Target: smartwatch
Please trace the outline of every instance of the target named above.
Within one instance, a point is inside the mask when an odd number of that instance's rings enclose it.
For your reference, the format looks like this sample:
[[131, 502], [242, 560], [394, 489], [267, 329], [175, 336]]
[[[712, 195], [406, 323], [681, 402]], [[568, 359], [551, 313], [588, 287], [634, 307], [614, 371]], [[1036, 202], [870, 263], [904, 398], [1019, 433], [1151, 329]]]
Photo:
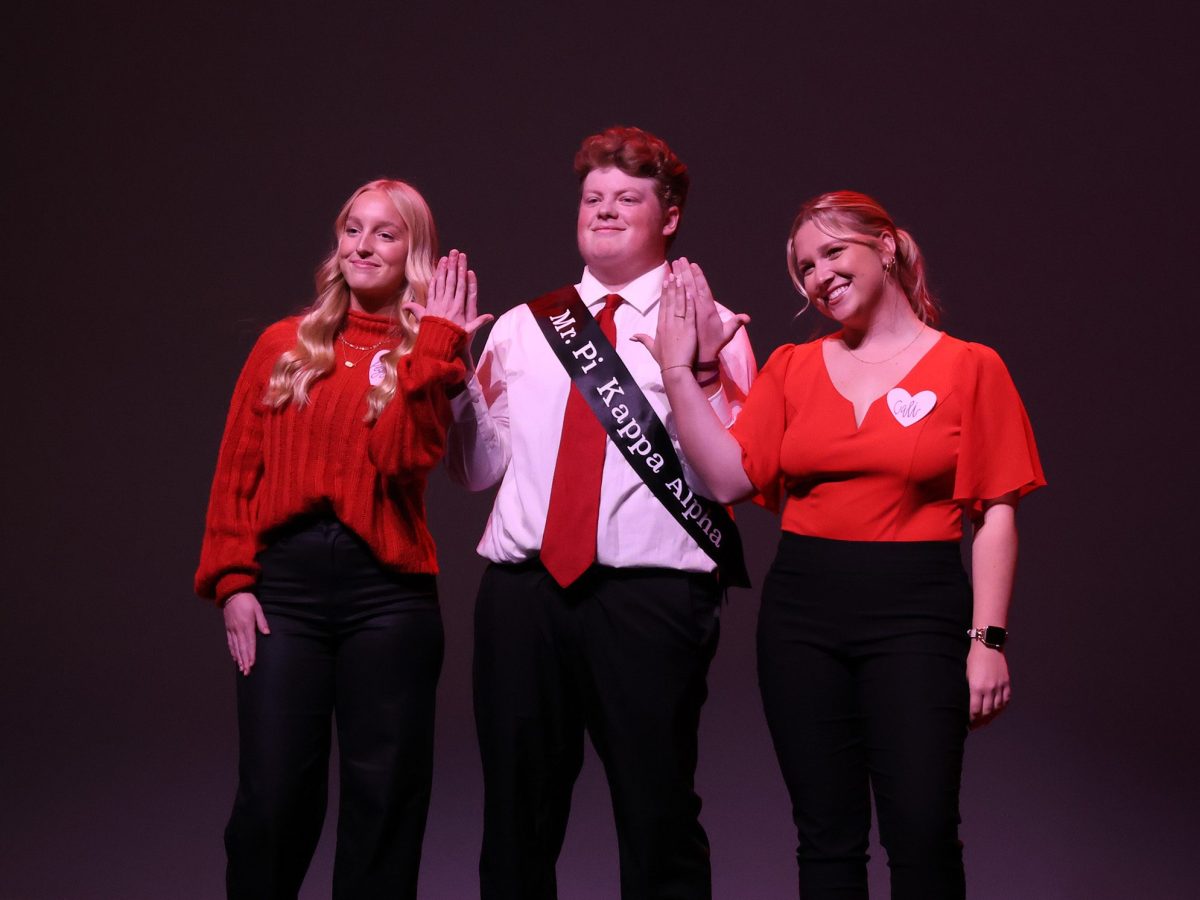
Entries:
[[1007, 639], [1008, 633], [1006, 629], [998, 626], [986, 626], [982, 628], [968, 628], [967, 635], [970, 639], [978, 641], [987, 647], [997, 650], [1002, 650]]

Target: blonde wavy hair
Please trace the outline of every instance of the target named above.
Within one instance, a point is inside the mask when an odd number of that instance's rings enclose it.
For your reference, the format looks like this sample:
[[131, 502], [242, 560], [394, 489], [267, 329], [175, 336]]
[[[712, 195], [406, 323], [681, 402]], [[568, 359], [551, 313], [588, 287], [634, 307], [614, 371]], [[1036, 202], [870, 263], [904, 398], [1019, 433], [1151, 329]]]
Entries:
[[940, 308], [928, 286], [923, 255], [910, 233], [896, 226], [888, 212], [870, 196], [855, 191], [836, 191], [822, 194], [803, 204], [792, 225], [786, 245], [788, 271], [794, 286], [805, 299], [809, 299], [803, 287], [795, 252], [794, 239], [797, 232], [807, 221], [813, 221], [820, 230], [832, 237], [844, 240], [859, 240], [868, 236], [870, 245], [877, 246], [883, 234], [890, 234], [896, 243], [895, 275], [913, 310], [923, 322], [934, 326], [940, 318]]
[[408, 250], [405, 265], [405, 280], [390, 313], [395, 320], [400, 339], [399, 345], [383, 357], [384, 379], [368, 393], [368, 413], [364, 421], [374, 422], [396, 393], [398, 359], [412, 351], [419, 325], [414, 315], [401, 309], [405, 303], [425, 304], [429, 282], [433, 278], [437, 241], [433, 216], [425, 200], [412, 186], [399, 180], [379, 179], [361, 185], [345, 202], [334, 223], [335, 247], [317, 269], [315, 280], [316, 297], [304, 314], [298, 328], [296, 346], [280, 355], [271, 374], [263, 401], [271, 408], [281, 409], [291, 402], [302, 408], [309, 401], [308, 392], [313, 383], [333, 370], [335, 363], [334, 340], [344, 325], [350, 305], [350, 290], [340, 269], [338, 244], [354, 201], [366, 191], [380, 191], [389, 197], [407, 228]]

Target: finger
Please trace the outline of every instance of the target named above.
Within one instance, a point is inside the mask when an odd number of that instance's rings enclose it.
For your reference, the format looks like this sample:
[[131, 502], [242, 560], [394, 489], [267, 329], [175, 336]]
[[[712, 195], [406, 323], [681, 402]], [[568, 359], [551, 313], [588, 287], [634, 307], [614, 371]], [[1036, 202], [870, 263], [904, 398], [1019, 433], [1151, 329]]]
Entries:
[[478, 316], [477, 302], [478, 298], [478, 283], [476, 275], [474, 271], [467, 269], [466, 317], [470, 320], [476, 320]]
[[449, 264], [448, 257], [443, 256], [439, 261], [434, 274], [426, 300], [427, 303], [437, 300], [445, 293], [446, 274]]
[[465, 308], [466, 297], [468, 285], [468, 265], [466, 253], [460, 253], [457, 262], [456, 285], [455, 298], [456, 308]]
[[745, 314], [739, 314], [723, 322], [723, 347], [738, 331], [749, 323], [750, 317]]
[[231, 637], [233, 652], [233, 656], [235, 663], [242, 674], [246, 674], [247, 670], [245, 660], [245, 655], [241, 640], [240, 635], [236, 631], [231, 633]]
[[474, 335], [482, 326], [487, 324], [493, 320], [494, 316], [490, 314], [486, 314], [476, 317], [465, 323], [463, 327], [469, 336]]
[[256, 660], [256, 634], [253, 628], [248, 628], [243, 637], [244, 674], [248, 675]]
[[662, 307], [668, 316], [679, 316], [680, 312], [679, 307], [679, 279], [673, 271], [662, 284]]
[[695, 265], [687, 261], [686, 258], [681, 258], [681, 278], [685, 291], [692, 294], [694, 298], [699, 293], [694, 271]]
[[441, 283], [444, 289], [440, 298], [445, 304], [453, 299], [457, 288], [457, 283], [458, 267], [457, 262], [458, 252], [452, 249], [451, 255], [445, 270], [445, 275]]
[[260, 604], [255, 611], [256, 624], [259, 632], [265, 635], [270, 634], [270, 630], [269, 625]]
[[974, 723], [982, 714], [982, 697], [981, 692], [972, 689], [970, 697], [969, 720]]
[[655, 350], [655, 340], [648, 335], [643, 333], [632, 335], [630, 340], [642, 344], [653, 357], [657, 358]]
[[711, 288], [701, 268], [698, 264], [692, 263], [689, 270], [689, 273], [693, 279], [697, 292], [697, 296], [702, 298], [707, 302], [715, 302], [712, 293]]

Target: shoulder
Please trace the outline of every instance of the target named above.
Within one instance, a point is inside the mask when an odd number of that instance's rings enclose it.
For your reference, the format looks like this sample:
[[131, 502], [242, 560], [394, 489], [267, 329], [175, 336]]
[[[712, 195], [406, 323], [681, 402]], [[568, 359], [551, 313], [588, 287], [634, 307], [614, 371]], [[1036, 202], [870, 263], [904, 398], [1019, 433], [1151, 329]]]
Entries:
[[808, 342], [796, 344], [791, 343], [780, 345], [770, 354], [766, 366], [779, 366], [790, 368], [807, 365], [822, 360], [822, 349], [824, 338], [819, 338]]
[[996, 350], [989, 346], [981, 343], [965, 341], [944, 333], [941, 339], [947, 354], [953, 361], [954, 365], [964, 367], [976, 372], [1007, 372], [1007, 368]]
[[260, 335], [256, 344], [256, 350], [260, 348], [276, 350], [281, 352], [292, 347], [295, 343], [302, 316], [291, 316], [269, 325]]
[[293, 316], [276, 322], [267, 327], [259, 336], [250, 353], [247, 362], [247, 369], [262, 369], [271, 367], [281, 354], [293, 348], [296, 344], [297, 332], [301, 317]]

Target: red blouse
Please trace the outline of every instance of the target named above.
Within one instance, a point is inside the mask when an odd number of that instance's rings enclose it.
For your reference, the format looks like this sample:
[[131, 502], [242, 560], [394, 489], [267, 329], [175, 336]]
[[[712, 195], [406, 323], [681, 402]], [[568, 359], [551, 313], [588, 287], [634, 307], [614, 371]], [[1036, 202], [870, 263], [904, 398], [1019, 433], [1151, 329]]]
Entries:
[[982, 502], [1012, 492], [1022, 496], [1045, 484], [1029, 420], [1007, 369], [993, 349], [943, 335], [889, 393], [871, 403], [860, 426], [856, 427], [854, 405], [836, 390], [823, 360], [822, 341], [778, 347], [760, 372], [732, 432], [742, 447], [745, 472], [760, 494], [758, 501], [776, 511], [785, 496], [781, 528], [794, 533], [839, 540], [874, 541], [958, 540], [962, 534], [962, 511], [979, 515]]
[[266, 329], [251, 352], [235, 387], [212, 487], [200, 562], [194, 581], [198, 595], [220, 601], [239, 591], [252, 590], [260, 570], [255, 558], [270, 531], [305, 514], [331, 514], [362, 538], [382, 564], [405, 573], [437, 573], [435, 546], [425, 524], [424, 495], [426, 475], [442, 456], [450, 413], [444, 385], [461, 381], [465, 370], [457, 356], [465, 340], [465, 331], [444, 319], [425, 317], [412, 351], [398, 362], [396, 394], [373, 424], [364, 423], [373, 359], [396, 345], [392, 319], [350, 311], [343, 335], [353, 345], [378, 347], [369, 352], [347, 351], [354, 367], [345, 367], [340, 345], [334, 370], [309, 386], [309, 402], [301, 408], [292, 403], [276, 411], [262, 402], [270, 375], [281, 353], [294, 347], [299, 317], [281, 321]]

